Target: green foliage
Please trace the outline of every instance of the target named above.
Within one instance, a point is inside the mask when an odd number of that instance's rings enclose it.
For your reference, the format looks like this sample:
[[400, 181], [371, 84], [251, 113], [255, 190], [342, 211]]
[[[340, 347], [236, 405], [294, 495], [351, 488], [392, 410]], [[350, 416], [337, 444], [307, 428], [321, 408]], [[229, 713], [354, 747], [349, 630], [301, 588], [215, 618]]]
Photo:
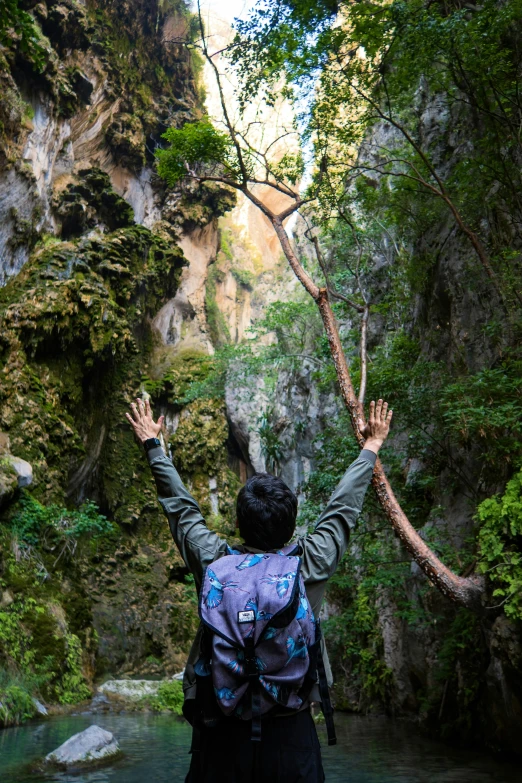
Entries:
[[444, 372], [443, 367], [438, 363], [427, 361], [422, 354], [419, 342], [401, 330], [390, 334], [384, 342], [377, 347], [372, 357], [373, 364], [369, 379], [368, 399], [374, 399], [380, 397], [387, 399], [394, 410], [395, 421], [404, 428], [415, 427], [415, 420], [420, 426], [429, 418], [433, 408], [434, 391], [439, 385]]
[[45, 44], [45, 40], [32, 15], [19, 7], [19, 0], [3, 0], [0, 12], [0, 43], [4, 46], [12, 46], [15, 41], [20, 50], [32, 63], [37, 73], [43, 72], [48, 54], [48, 48]]
[[31, 718], [36, 714], [36, 708], [34, 703], [32, 694], [37, 690], [39, 682], [33, 678], [29, 678], [18, 675], [12, 675], [6, 670], [0, 668], [0, 725], [6, 726], [18, 725]]
[[255, 277], [253, 273], [241, 267], [235, 265], [231, 267], [231, 273], [236, 280], [240, 285], [248, 290], [252, 290], [255, 279]]
[[205, 290], [205, 310], [207, 323], [212, 344], [217, 348], [221, 348], [228, 343], [230, 343], [230, 332], [224, 316], [219, 307], [216, 298], [216, 284], [223, 281], [224, 277], [224, 272], [216, 261], [210, 268], [208, 273]]
[[[249, 364], [252, 370], [259, 370], [263, 367], [275, 371], [280, 369], [297, 370], [302, 366], [303, 360], [309, 358], [317, 367], [321, 367], [323, 360], [329, 360], [328, 349], [321, 340], [323, 333], [321, 321], [315, 304], [307, 299], [303, 301], [277, 301], [267, 306], [262, 317], [256, 322], [251, 331], [253, 337], [262, 344], [255, 344], [255, 350], [251, 350], [250, 361], [246, 355], [241, 359]], [[272, 340], [259, 340], [268, 336], [276, 337], [276, 341]]]
[[170, 128], [162, 136], [171, 145], [166, 149], [156, 151], [159, 175], [166, 180], [169, 186], [173, 187], [190, 174], [193, 169], [200, 171], [203, 164], [211, 168], [217, 166], [219, 170], [225, 169], [227, 174], [231, 174], [233, 170], [231, 141], [227, 135], [215, 129], [209, 121], [201, 121], [196, 123], [186, 123], [182, 129]]
[[219, 397], [214, 381], [217, 370], [217, 361], [211, 356], [203, 352], [187, 349], [179, 352], [173, 357], [169, 357], [167, 368], [164, 373], [157, 379], [152, 379], [146, 375], [142, 375], [142, 383], [144, 390], [148, 392], [153, 399], [166, 395], [169, 403], [179, 408], [200, 397], [206, 395], [198, 393], [194, 390], [206, 388], [209, 378], [213, 379], [210, 385], [211, 397]]
[[305, 165], [303, 157], [301, 153], [296, 154], [286, 152], [272, 167], [272, 171], [276, 179], [283, 181], [287, 181], [294, 186], [301, 181], [305, 172]]
[[468, 375], [444, 387], [442, 394], [443, 419], [448, 430], [465, 443], [483, 444], [483, 459], [495, 465], [501, 460], [512, 461], [519, 458], [522, 450], [522, 360], [515, 351], [506, 354], [496, 367], [484, 369], [473, 375]]
[[62, 674], [55, 688], [56, 693], [58, 700], [61, 704], [73, 704], [86, 699], [91, 695], [91, 690], [87, 685], [82, 670], [82, 648], [80, 640], [77, 636], [71, 633], [65, 633], [65, 656], [64, 660], [60, 662], [62, 667]]
[[480, 622], [477, 616], [467, 609], [460, 607], [447, 627], [437, 654], [435, 677], [440, 689], [427, 694], [426, 706], [433, 716], [433, 722], [437, 724], [437, 733], [447, 740], [459, 736], [471, 739], [476, 733], [479, 715], [477, 710], [481, 688], [481, 682], [488, 664], [487, 657], [483, 650]]
[[180, 680], [170, 680], [161, 684], [158, 689], [157, 693], [152, 697], [147, 699], [148, 706], [153, 710], [163, 712], [167, 711], [173, 713], [178, 716], [182, 716], [182, 709], [184, 700], [182, 684]]
[[91, 501], [86, 501], [78, 510], [68, 510], [55, 504], [48, 506], [43, 505], [30, 495], [27, 491], [23, 491], [18, 504], [18, 508], [11, 520], [10, 525], [12, 532], [20, 543], [33, 546], [41, 545], [56, 546], [70, 539], [91, 538], [96, 539], [113, 532], [114, 528], [107, 518], [99, 513], [96, 504]]
[[226, 258], [230, 261], [234, 260], [232, 251], [230, 246], [231, 232], [229, 231], [222, 231], [220, 237], [220, 249], [224, 254]]
[[[513, 215], [522, 216], [517, 195], [522, 183], [516, 162], [521, 148], [517, 129], [522, 115], [520, 95], [520, 51], [517, 43], [522, 15], [522, 0], [489, 0], [471, 9], [460, 4], [393, 1], [321, 3], [308, 8], [293, 2], [257, 3], [246, 21], [239, 24], [232, 58], [240, 73], [242, 106], [250, 105], [254, 93], [273, 98], [281, 92], [281, 80], [286, 81], [288, 97], [293, 95], [305, 134], [315, 146], [317, 170], [309, 193], [319, 201], [314, 217], [328, 227], [340, 215], [357, 233], [361, 225], [373, 223], [370, 189], [388, 214], [384, 221], [380, 215], [381, 233], [393, 222], [398, 229], [388, 235], [400, 253], [401, 240], [408, 232], [420, 236], [419, 214], [433, 209], [459, 211], [463, 221], [480, 235], [489, 252], [511, 310], [520, 292], [520, 260], [511, 255], [513, 227]], [[482, 230], [485, 203], [495, 230], [493, 237]], [[432, 134], [425, 120], [436, 111], [441, 132]], [[461, 143], [470, 143], [473, 153], [460, 156], [454, 153]], [[479, 263], [469, 244], [470, 262]], [[361, 182], [365, 183], [366, 194], [361, 194]], [[453, 139], [447, 139], [450, 122]], [[337, 16], [332, 13], [334, 5], [340, 9]]]
[[400, 585], [406, 568], [400, 562], [394, 568], [387, 559], [392, 557], [391, 550], [382, 536], [372, 541], [369, 530], [357, 537], [357, 541], [348, 556], [344, 559], [329, 585], [329, 600], [338, 605], [339, 611], [326, 621], [325, 631], [334, 659], [350, 670], [350, 681], [352, 692], [359, 691], [359, 705], [348, 702], [339, 693], [339, 700], [343, 708], [358, 709], [360, 704], [387, 703], [390, 697], [393, 684], [392, 673], [383, 661], [383, 642], [378, 620], [376, 601], [379, 593], [384, 588], [393, 588], [396, 594], [405, 601]]
[[518, 620], [522, 620], [522, 551], [520, 545], [522, 538], [522, 471], [519, 471], [507, 484], [504, 494], [486, 499], [478, 506], [476, 518], [480, 526], [478, 535], [479, 553], [479, 570], [487, 575], [494, 588], [493, 597], [498, 599], [497, 603], [502, 606], [507, 616]]
[[266, 463], [267, 471], [276, 475], [281, 461], [284, 455], [283, 445], [280, 440], [279, 435], [274, 429], [271, 420], [274, 411], [266, 410], [258, 420], [256, 431], [260, 438], [261, 448]]
[[169, 440], [176, 458], [176, 464], [181, 471], [190, 474], [197, 470], [207, 475], [216, 475], [219, 468], [223, 466], [224, 452], [224, 445], [228, 435], [228, 430], [223, 402], [219, 400], [210, 400], [200, 399], [189, 404], [183, 409], [178, 427]]
[[87, 698], [90, 694], [82, 669], [83, 651], [79, 636], [61, 628], [51, 606], [42, 603], [33, 597], [15, 599], [7, 608], [0, 611], [0, 665], [7, 666], [9, 671], [15, 671], [19, 677], [32, 683], [32, 690], [40, 691], [46, 698], [55, 699], [64, 704], [75, 703]]

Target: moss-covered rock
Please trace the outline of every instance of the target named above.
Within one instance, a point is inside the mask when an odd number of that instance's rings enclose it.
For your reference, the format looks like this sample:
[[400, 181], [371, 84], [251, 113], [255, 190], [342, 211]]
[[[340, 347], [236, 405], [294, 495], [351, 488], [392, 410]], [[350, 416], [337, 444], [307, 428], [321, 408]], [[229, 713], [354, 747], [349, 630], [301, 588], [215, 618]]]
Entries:
[[[175, 292], [184, 258], [174, 241], [180, 232], [208, 224], [233, 205], [234, 195], [219, 186], [192, 188], [183, 193], [154, 194], [168, 203], [154, 232], [135, 224], [132, 208], [114, 191], [107, 173], [96, 167], [64, 170], [54, 178], [52, 209], [57, 236], [40, 236], [43, 211], [10, 213], [11, 249], [25, 248], [24, 267], [0, 292], [0, 428], [9, 434], [13, 452], [31, 462], [35, 473], [30, 495], [46, 505], [57, 503], [70, 512], [87, 497], [95, 500], [104, 514], [118, 524], [108, 537], [85, 543], [62, 557], [41, 543], [23, 544], [12, 525], [22, 503], [15, 477], [5, 471], [5, 504], [0, 510], [0, 609], [12, 631], [8, 648], [0, 642], [0, 668], [5, 667], [23, 693], [37, 693], [50, 700], [68, 702], [85, 697], [94, 678], [105, 672], [150, 675], [171, 674], [181, 669], [198, 621], [195, 588], [174, 545], [156, 497], [156, 490], [142, 449], [137, 446], [124, 416], [130, 402], [146, 389], [155, 403], [182, 417], [178, 438], [182, 475], [193, 489], [211, 523], [219, 530], [229, 529], [237, 480], [226, 465], [227, 424], [221, 400], [197, 400], [187, 405], [186, 393], [209, 374], [210, 357], [161, 351], [151, 328], [151, 319]], [[165, 43], [170, 27], [191, 22], [184, 1], [96, 0], [86, 5], [76, 0], [25, 3], [26, 47], [21, 36], [0, 42], [0, 84], [4, 97], [0, 111], [0, 140], [6, 160], [15, 167], [35, 117], [24, 99], [30, 82], [51, 126], [61, 127], [61, 117], [78, 114], [76, 128], [101, 124], [98, 141], [107, 143], [100, 165], [109, 160], [135, 172], [152, 159], [152, 150], [166, 128], [199, 116], [194, 63], [186, 49]], [[84, 112], [96, 86], [105, 86], [101, 103]], [[190, 449], [201, 450], [197, 465]], [[35, 179], [28, 173], [37, 203]]]
[[120, 113], [113, 119], [106, 132], [106, 140], [117, 162], [132, 169], [140, 170], [145, 162], [145, 135], [142, 123], [138, 117], [127, 113]]
[[[92, 169], [84, 175], [83, 193], [88, 195], [95, 218], [111, 221], [105, 214], [112, 211], [112, 219], [127, 225], [112, 232], [70, 242], [60, 242], [38, 248], [19, 275], [0, 292], [2, 387], [0, 394], [0, 419], [2, 428], [10, 433], [14, 452], [31, 462], [35, 470], [35, 489], [42, 498], [62, 498], [71, 480], [73, 493], [81, 492], [95, 465], [110, 463], [105, 490], [103, 475], [98, 491], [102, 504], [121, 505], [122, 494], [111, 490], [111, 475], [123, 477], [102, 448], [106, 443], [110, 451], [120, 448], [122, 464], [129, 469], [129, 519], [136, 517], [136, 483], [132, 479], [137, 454], [129, 432], [122, 436], [111, 415], [123, 422], [123, 409], [139, 390], [144, 352], [150, 348], [149, 318], [163, 300], [173, 294], [183, 260], [182, 252], [143, 227], [132, 224], [130, 208], [111, 190], [105, 174]], [[150, 491], [142, 497], [142, 506], [152, 502]]]
[[[12, 538], [8, 530], [0, 526], [0, 593], [5, 597], [0, 603], [0, 670], [9, 673], [6, 683], [19, 681], [18, 687], [26, 686], [36, 691], [41, 698], [62, 703], [71, 703], [88, 697], [90, 693], [88, 660], [94, 657], [94, 638], [90, 630], [92, 618], [88, 601], [78, 582], [78, 571], [74, 562], [69, 564], [69, 577], [65, 580], [61, 571], [56, 571], [57, 552], [49, 550], [32, 551], [22, 547], [16, 538]], [[71, 577], [76, 580], [74, 587], [75, 600], [70, 612], [65, 610], [64, 592], [73, 592]]]
[[176, 463], [182, 472], [189, 474], [197, 471], [209, 476], [215, 475], [222, 466], [226, 454], [224, 447], [228, 434], [224, 403], [220, 400], [197, 400], [184, 408], [181, 414], [178, 426], [170, 441], [173, 451], [176, 456]]
[[109, 176], [97, 167], [82, 169], [78, 174], [77, 181], [68, 185], [64, 190], [56, 194], [54, 200], [55, 213], [61, 224], [61, 234], [63, 238], [70, 238], [81, 234], [97, 226], [101, 225], [112, 231], [118, 228], [130, 226], [134, 224], [133, 210], [127, 202], [114, 192]]
[[0, 509], [6, 505], [13, 497], [18, 487], [18, 478], [16, 473], [12, 466], [10, 460], [0, 453]]

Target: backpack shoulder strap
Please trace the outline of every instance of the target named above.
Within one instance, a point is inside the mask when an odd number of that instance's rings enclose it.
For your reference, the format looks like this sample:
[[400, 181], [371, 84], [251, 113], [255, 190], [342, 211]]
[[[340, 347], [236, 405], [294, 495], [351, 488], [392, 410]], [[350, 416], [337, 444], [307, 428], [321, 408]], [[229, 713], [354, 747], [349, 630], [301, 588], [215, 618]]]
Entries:
[[316, 641], [318, 644], [317, 669], [319, 689], [321, 698], [322, 710], [325, 720], [328, 742], [328, 746], [336, 745], [337, 740], [333, 716], [333, 709], [327, 679], [323, 656], [321, 648], [321, 641], [322, 635], [319, 618], [316, 622]]

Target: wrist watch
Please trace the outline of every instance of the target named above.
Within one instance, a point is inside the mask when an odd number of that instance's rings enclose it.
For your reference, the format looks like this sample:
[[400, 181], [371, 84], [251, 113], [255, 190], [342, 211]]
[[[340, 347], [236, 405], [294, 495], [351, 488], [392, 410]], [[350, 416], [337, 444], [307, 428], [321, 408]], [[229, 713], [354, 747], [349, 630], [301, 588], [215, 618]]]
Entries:
[[161, 441], [157, 438], [153, 437], [155, 438], [150, 438], [144, 441], [143, 444], [145, 451], [147, 452], [152, 449], [156, 447], [161, 446]]

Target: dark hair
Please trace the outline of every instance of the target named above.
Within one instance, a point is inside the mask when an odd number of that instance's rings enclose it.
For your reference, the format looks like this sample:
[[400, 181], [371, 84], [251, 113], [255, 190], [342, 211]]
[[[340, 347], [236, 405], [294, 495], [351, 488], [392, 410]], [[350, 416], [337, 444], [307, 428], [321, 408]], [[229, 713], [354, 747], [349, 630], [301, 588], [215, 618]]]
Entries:
[[239, 492], [237, 500], [237, 519], [240, 533], [247, 545], [265, 551], [282, 547], [289, 541], [293, 534], [295, 529], [297, 510], [297, 498], [281, 479], [266, 473], [257, 473], [250, 478]]

